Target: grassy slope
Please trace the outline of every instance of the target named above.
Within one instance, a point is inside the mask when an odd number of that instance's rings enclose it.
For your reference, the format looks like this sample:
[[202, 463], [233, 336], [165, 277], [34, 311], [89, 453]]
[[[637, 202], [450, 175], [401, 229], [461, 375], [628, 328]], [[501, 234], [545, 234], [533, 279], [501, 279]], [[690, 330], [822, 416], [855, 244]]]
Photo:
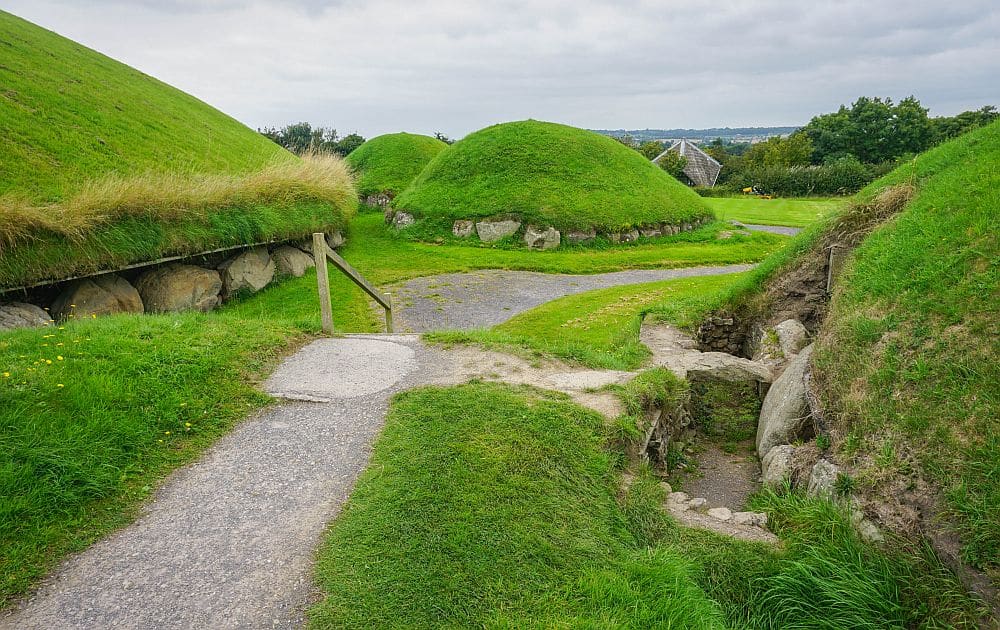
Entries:
[[369, 466], [337, 521], [331, 527], [317, 565], [318, 584], [327, 597], [309, 612], [313, 628], [369, 626], [415, 627], [813, 628], [972, 627], [972, 611], [959, 586], [926, 557], [879, 552], [858, 542], [846, 518], [830, 504], [791, 496], [763, 495], [755, 506], [779, 516], [773, 526], [787, 544], [779, 550], [676, 527], [659, 506], [664, 497], [655, 477], [640, 469], [626, 494], [620, 491], [619, 453], [610, 450], [601, 418], [568, 402], [564, 395], [491, 384], [471, 384], [453, 388], [422, 388], [399, 395], [394, 401]]
[[638, 341], [642, 312], [668, 301], [694, 305], [700, 297], [718, 292], [739, 279], [741, 274], [718, 276], [677, 279], [590, 291], [557, 299], [530, 310], [488, 330], [454, 333], [439, 333], [429, 336], [433, 340], [445, 343], [472, 342], [491, 346], [522, 349], [580, 363], [595, 368], [632, 370], [640, 367], [649, 355], [648, 349]]
[[361, 213], [351, 224], [351, 238], [342, 254], [374, 283], [383, 285], [419, 276], [484, 269], [505, 269], [578, 274], [601, 273], [625, 269], [672, 268], [705, 265], [722, 265], [757, 262], [780, 248], [788, 238], [762, 233], [718, 241], [714, 236], [721, 226], [708, 226], [694, 232], [640, 243], [617, 245], [600, 248], [569, 247], [551, 251], [535, 251], [451, 244], [447, 243], [439, 245], [415, 241], [385, 227], [381, 213]]
[[847, 202], [842, 198], [820, 199], [765, 199], [747, 196], [748, 197], [733, 197], [705, 198], [706, 203], [720, 220], [736, 220], [751, 224], [776, 225], [798, 227], [804, 227], [814, 222], [819, 218], [834, 211]]
[[[345, 171], [333, 174], [325, 197], [311, 196], [307, 186], [288, 185], [282, 196], [248, 195], [237, 181], [232, 202], [189, 207], [172, 202], [160, 208], [155, 197], [158, 185], [175, 187], [178, 197], [208, 177], [246, 176], [252, 181], [255, 174], [281, 164], [297, 164], [296, 158], [256, 132], [193, 97], [60, 36], [0, 11], [0, 86], [0, 236], [18, 226], [19, 239], [1, 239], [0, 287], [7, 287], [176, 254], [279, 237], [301, 236], [314, 230], [341, 227], [356, 207], [354, 190]], [[102, 214], [111, 214], [74, 235], [43, 227], [23, 229], [32, 216], [79, 212], [81, 194]], [[120, 192], [143, 187], [127, 185], [131, 178], [153, 179], [152, 192], [124, 202]], [[67, 221], [56, 221], [56, 228], [78, 217], [67, 215]]]
[[444, 142], [432, 137], [404, 132], [379, 136], [367, 141], [347, 156], [346, 162], [359, 173], [357, 184], [359, 194], [363, 196], [389, 192], [397, 194], [403, 191], [435, 156], [449, 146]]
[[525, 222], [565, 230], [591, 227], [606, 230], [663, 222], [677, 222], [711, 214], [700, 197], [640, 155], [612, 139], [590, 132], [557, 124], [534, 121], [523, 121], [492, 126], [471, 134], [437, 156], [410, 186], [394, 201], [396, 207], [440, 222], [448, 228], [454, 220], [517, 214]]
[[[271, 287], [247, 300], [209, 314], [119, 316], [69, 323], [63, 327], [0, 333], [0, 577], [0, 609], [68, 552], [82, 549], [112, 529], [130, 520], [159, 478], [174, 467], [188, 461], [241, 418], [270, 400], [252, 385], [267, 375], [278, 356], [304, 341], [320, 328], [314, 275]], [[340, 331], [378, 331], [360, 291], [331, 269], [335, 323]]]
[[1000, 578], [1000, 367], [1000, 211], [1000, 124], [994, 124], [936, 148], [861, 192], [864, 197], [896, 183], [914, 181], [918, 192], [903, 214], [869, 236], [856, 251], [835, 295], [816, 358], [826, 386], [826, 403], [837, 411], [842, 450], [858, 462], [864, 481], [878, 488], [910, 475], [914, 467], [944, 489], [947, 506], [963, 534], [965, 559]]

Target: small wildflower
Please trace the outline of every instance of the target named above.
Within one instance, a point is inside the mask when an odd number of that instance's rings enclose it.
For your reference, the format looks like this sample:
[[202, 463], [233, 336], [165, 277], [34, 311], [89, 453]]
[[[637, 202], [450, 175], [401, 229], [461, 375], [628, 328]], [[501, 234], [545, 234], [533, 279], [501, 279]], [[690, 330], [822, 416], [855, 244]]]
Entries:
[[58, 346], [62, 346], [65, 344], [62, 342], [60, 342], [56, 344], [57, 348]]
[[[190, 422], [186, 422], [185, 425], [186, 427], [190, 427], [192, 426]], [[6, 372], [5, 375], [7, 374]]]
[[47, 365], [51, 365], [52, 363], [52, 361], [48, 359], [46, 359], [45, 362]]
[[58, 388], [63, 388], [65, 387], [64, 384], [60, 383], [58, 384], [57, 385]]
[[163, 440], [162, 439], [158, 439], [157, 442], [161, 444], [163, 443]]
[[63, 356], [59, 355], [57, 357], [58, 362], [64, 360]]
[[70, 307], [72, 308], [76, 308], [76, 305], [75, 304], [71, 304]]
[[171, 433], [170, 431], [166, 431], [165, 430], [164, 435], [170, 435]]
[[91, 316], [93, 318], [91, 319], [96, 319], [96, 314], [93, 314], [93, 312]]
[[59, 328], [58, 326], [58, 330], [65, 330], [65, 327], [64, 326], [60, 326]]
[[187, 405], [187, 403], [185, 402], [183, 402], [178, 406], [182, 407], [186, 407]]
[[10, 376], [10, 372], [3, 372], [3, 378], [9, 378]]

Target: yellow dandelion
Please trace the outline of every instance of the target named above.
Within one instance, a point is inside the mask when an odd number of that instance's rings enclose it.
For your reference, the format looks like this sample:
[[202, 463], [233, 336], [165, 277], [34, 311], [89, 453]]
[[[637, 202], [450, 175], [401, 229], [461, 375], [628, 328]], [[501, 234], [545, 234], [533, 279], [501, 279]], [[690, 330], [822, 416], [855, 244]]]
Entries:
[[60, 342], [56, 344], [57, 347], [62, 346], [65, 344], [61, 342]]
[[10, 372], [3, 372], [3, 378], [9, 378], [10, 376]]
[[76, 308], [76, 305], [75, 304], [71, 304], [70, 307], [72, 308]]
[[45, 362], [47, 365], [51, 365], [53, 361], [46, 359]]
[[63, 356], [59, 355], [57, 357], [58, 362], [64, 360]]
[[171, 433], [170, 431], [166, 431], [165, 430], [164, 435], [170, 435]]
[[64, 326], [60, 326], [59, 328], [58, 326], [58, 330], [65, 330], [65, 327]]
[[[186, 422], [185, 425], [186, 427], [190, 427], [192, 426], [190, 422]], [[5, 377], [7, 374], [8, 373], [5, 373]]]
[[92, 319], [96, 319], [96, 314], [91, 313], [93, 314], [91, 314]]
[[57, 385], [58, 388], [63, 388], [65, 387], [64, 384], [60, 383], [58, 384]]

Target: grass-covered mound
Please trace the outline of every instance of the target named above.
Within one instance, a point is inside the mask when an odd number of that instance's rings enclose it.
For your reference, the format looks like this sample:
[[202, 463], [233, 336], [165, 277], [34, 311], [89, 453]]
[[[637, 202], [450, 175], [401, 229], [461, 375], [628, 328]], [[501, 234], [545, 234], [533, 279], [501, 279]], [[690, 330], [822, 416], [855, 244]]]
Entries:
[[814, 361], [820, 369], [826, 405], [836, 412], [837, 446], [857, 466], [862, 483], [877, 492], [891, 496], [918, 473], [943, 489], [946, 509], [962, 535], [965, 561], [991, 572], [995, 582], [1000, 583], [1000, 347], [1000, 131], [998, 122], [931, 150], [862, 191], [862, 200], [898, 184], [914, 185], [915, 193], [904, 212], [871, 234], [854, 253], [832, 301]]
[[438, 155], [394, 202], [396, 208], [450, 227], [455, 220], [473, 220], [492, 217], [515, 217], [525, 223], [562, 230], [596, 230], [600, 232], [618, 232], [633, 227], [666, 223], [677, 224], [713, 214], [701, 198], [641, 155], [606, 136], [559, 124], [529, 120], [495, 125], [469, 135]]
[[367, 141], [348, 155], [346, 161], [357, 173], [357, 187], [359, 195], [363, 197], [387, 193], [393, 197], [403, 191], [435, 156], [448, 147], [446, 143], [434, 137], [403, 132], [378, 136]]
[[192, 253], [209, 248], [304, 235], [315, 230], [342, 227], [357, 203], [347, 167], [330, 158], [303, 162], [259, 134], [195, 98], [76, 43], [9, 14], [0, 12], [0, 46], [4, 50], [0, 81], [3, 87], [0, 125], [0, 287], [9, 287], [143, 261], [163, 255]]

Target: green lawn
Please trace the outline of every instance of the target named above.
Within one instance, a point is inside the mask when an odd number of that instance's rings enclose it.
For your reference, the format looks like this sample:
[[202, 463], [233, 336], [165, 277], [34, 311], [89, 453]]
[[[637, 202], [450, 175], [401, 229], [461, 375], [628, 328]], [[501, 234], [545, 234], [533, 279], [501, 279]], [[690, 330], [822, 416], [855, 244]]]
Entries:
[[481, 269], [503, 269], [576, 274], [602, 273], [626, 269], [673, 268], [707, 265], [711, 266], [758, 262], [787, 242], [787, 237], [760, 233], [718, 241], [714, 235], [725, 226], [718, 224], [707, 226], [697, 231], [647, 242], [601, 247], [571, 247], [548, 251], [531, 251], [520, 248], [483, 247], [445, 243], [439, 245], [411, 240], [384, 226], [381, 213], [361, 213], [350, 225], [350, 240], [341, 254], [377, 285], [385, 285], [415, 277]]
[[684, 320], [686, 315], [700, 311], [701, 303], [743, 278], [743, 273], [726, 275], [677, 279], [596, 290], [561, 298], [532, 309], [488, 330], [465, 332], [445, 332], [428, 335], [429, 339], [444, 343], [477, 343], [492, 347], [511, 348], [581, 363], [594, 368], [633, 370], [641, 366], [649, 355], [648, 349], [638, 341], [642, 313], [667, 303], [684, 305], [683, 311], [671, 313], [675, 323]]
[[699, 196], [638, 153], [611, 138], [596, 133], [559, 124], [530, 120], [494, 125], [467, 136], [436, 156], [406, 190], [395, 199], [393, 206], [434, 223], [443, 233], [450, 233], [454, 220], [517, 215], [525, 223], [565, 230], [594, 228], [601, 232], [618, 232], [625, 228], [666, 222], [675, 224], [710, 215], [710, 210]]
[[311, 627], [650, 628], [813, 628], [974, 627], [973, 609], [957, 582], [927, 557], [894, 551], [883, 554], [859, 542], [845, 517], [832, 504], [794, 496], [762, 495], [756, 505], [778, 515], [773, 528], [785, 539], [785, 547], [774, 549], [676, 527], [660, 505], [664, 497], [655, 477], [639, 469], [628, 491], [621, 491], [621, 454], [611, 449], [608, 430], [601, 417], [569, 402], [563, 394], [492, 384], [476, 383], [450, 388], [420, 388], [396, 396], [369, 466], [328, 534], [315, 571], [324, 598], [308, 612]]
[[797, 227], [805, 227], [823, 216], [828, 214], [847, 203], [846, 198], [802, 199], [762, 199], [758, 197], [735, 197], [705, 198], [705, 202], [710, 206], [719, 220], [734, 220], [751, 224], [774, 225]]

